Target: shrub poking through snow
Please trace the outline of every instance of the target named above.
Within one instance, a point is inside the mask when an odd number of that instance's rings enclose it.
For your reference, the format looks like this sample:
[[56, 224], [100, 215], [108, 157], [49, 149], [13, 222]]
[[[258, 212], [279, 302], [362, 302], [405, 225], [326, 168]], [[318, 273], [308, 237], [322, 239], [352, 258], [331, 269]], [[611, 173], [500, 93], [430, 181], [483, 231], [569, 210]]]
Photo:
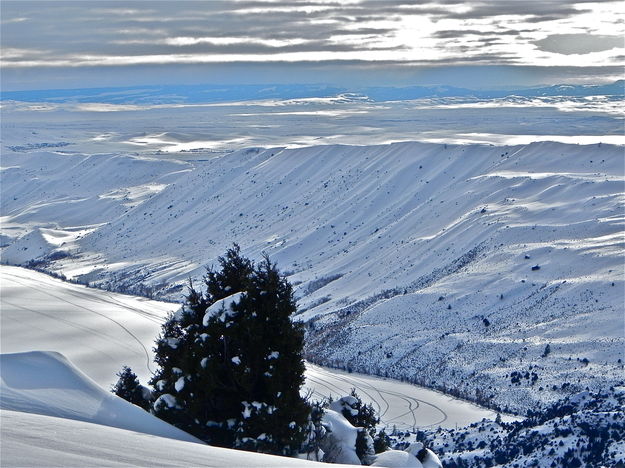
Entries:
[[[337, 451], [344, 452], [349, 449], [354, 451], [354, 455], [365, 465], [373, 463], [375, 452], [374, 445], [375, 428], [379, 421], [372, 406], [364, 403], [353, 388], [351, 394], [329, 403], [329, 410], [341, 415], [345, 421], [339, 427], [348, 426], [354, 430], [348, 431], [343, 428], [338, 434], [330, 434], [328, 453], [329, 461], [344, 463], [350, 463], [349, 459], [352, 455], [336, 454]], [[337, 425], [336, 415], [334, 419], [327, 417]], [[349, 434], [349, 439], [343, 436]]]
[[322, 420], [325, 410], [322, 402], [311, 402], [311, 410], [306, 431], [307, 435], [305, 440], [300, 450], [299, 457], [309, 460], [318, 461], [323, 461], [325, 454], [322, 448], [325, 438], [327, 437], [328, 431]]
[[386, 451], [390, 449], [391, 440], [384, 429], [381, 429], [374, 438], [374, 450], [376, 454], [378, 454]]
[[205, 278], [206, 292], [197, 291], [192, 284], [183, 309], [169, 317], [155, 346], [156, 362], [160, 366], [150, 382], [155, 388], [154, 414], [213, 445], [284, 455], [296, 455], [309, 436], [311, 406], [299, 394], [304, 381], [303, 332], [301, 325], [291, 322], [291, 316], [296, 310], [292, 287], [266, 255], [258, 265], [241, 256], [239, 247], [235, 244], [219, 261], [220, 270], [209, 269]]
[[116, 384], [112, 387], [111, 392], [129, 402], [142, 408], [147, 411], [149, 411], [151, 405], [150, 401], [151, 397], [151, 393], [149, 389], [141, 385], [137, 377], [129, 367], [123, 366], [122, 370], [116, 374], [119, 378]]

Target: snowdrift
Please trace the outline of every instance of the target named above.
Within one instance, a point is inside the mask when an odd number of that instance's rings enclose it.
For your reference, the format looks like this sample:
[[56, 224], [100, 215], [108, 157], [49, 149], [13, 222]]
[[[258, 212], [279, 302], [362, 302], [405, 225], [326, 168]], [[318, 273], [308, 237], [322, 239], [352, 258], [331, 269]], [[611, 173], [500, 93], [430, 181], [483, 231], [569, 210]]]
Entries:
[[59, 353], [53, 352], [34, 351], [29, 353], [0, 354], [0, 408], [6, 410], [38, 414], [82, 421], [183, 441], [203, 443], [194, 437], [166, 423], [143, 410], [104, 390], [78, 369]]

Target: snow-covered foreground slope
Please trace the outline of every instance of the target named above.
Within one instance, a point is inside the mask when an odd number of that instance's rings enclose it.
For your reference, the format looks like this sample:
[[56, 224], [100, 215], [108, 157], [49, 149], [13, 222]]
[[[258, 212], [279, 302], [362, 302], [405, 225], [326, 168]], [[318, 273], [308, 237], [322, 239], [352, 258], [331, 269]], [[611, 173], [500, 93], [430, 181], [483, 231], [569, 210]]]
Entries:
[[[217, 468], [248, 467], [319, 467], [325, 464], [207, 446], [196, 438], [170, 425], [139, 408], [105, 391], [57, 352], [32, 352], [0, 355], [0, 415], [2, 422], [0, 426], [0, 456], [4, 467], [41, 467], [180, 466], [204, 466]], [[91, 334], [85, 333], [83, 338], [88, 339]]]
[[170, 156], [152, 154], [153, 159], [115, 154], [83, 155], [27, 149], [3, 154], [2, 199], [3, 260], [11, 262], [40, 261], [43, 266], [101, 285], [146, 291], [146, 285], [172, 297], [179, 294], [188, 275], [196, 278], [233, 242], [238, 242], [246, 254], [256, 259], [265, 250], [297, 285], [302, 320], [309, 321], [308, 356], [318, 362], [417, 381], [522, 411], [540, 401], [551, 401], [582, 387], [598, 388], [615, 382], [623, 355], [623, 147], [605, 145], [584, 146], [549, 143], [499, 147], [404, 143], [378, 146], [327, 146], [292, 149], [252, 149], [181, 162]]
[[4, 354], [37, 350], [48, 350], [60, 352], [102, 387], [107, 388], [116, 381], [115, 374], [120, 371], [122, 365], [130, 366], [144, 384], [154, 371], [153, 354], [153, 343], [168, 312], [175, 310], [180, 306], [176, 304], [148, 300], [143, 298], [107, 292], [65, 282], [40, 273], [14, 267], [0, 266], [0, 324], [1, 332], [0, 349]]
[[[115, 374], [124, 365], [129, 365], [145, 385], [154, 367], [152, 347], [166, 312], [175, 309], [177, 305], [103, 291], [60, 281], [38, 272], [10, 266], [0, 266], [0, 347], [3, 353], [20, 353], [38, 350], [56, 351], [67, 357], [78, 369], [73, 368], [46, 355], [26, 356], [22, 354], [2, 355], [2, 374], [7, 386], [2, 388], [3, 406], [9, 400], [15, 402], [8, 408], [90, 421], [93, 414], [73, 405], [78, 393], [90, 401], [88, 407], [102, 413], [105, 406], [101, 401], [109, 401], [113, 396], [95, 390], [95, 384], [82, 381], [93, 379], [101, 388], [108, 389], [116, 380]], [[409, 384], [326, 369], [308, 364], [304, 393], [311, 392], [315, 399], [331, 396], [335, 398], [347, 395], [354, 387], [367, 403], [373, 404], [382, 418], [383, 424], [404, 429], [419, 427], [451, 427], [462, 426], [486, 418], [495, 419], [495, 414], [478, 406]], [[60, 373], [71, 378], [74, 393], [59, 392], [53, 397], [51, 391], [15, 392], [10, 385], [12, 381], [22, 384], [24, 379], [17, 377], [40, 366], [43, 373], [31, 372], [33, 380], [29, 387], [47, 387], [45, 378], [53, 376], [52, 382], [61, 382], [55, 376]], [[61, 367], [64, 372], [45, 374], [46, 367]], [[25, 359], [28, 365], [14, 362]]]
[[[293, 466], [324, 466], [316, 463], [211, 447], [124, 400], [104, 391], [68, 361], [60, 353], [35, 351], [26, 353], [0, 354], [0, 416], [2, 420], [0, 443], [3, 466], [190, 466], [264, 466], [270, 467]], [[361, 464], [354, 451], [357, 430], [338, 413], [328, 409], [325, 416], [333, 434], [341, 441], [346, 431], [352, 434], [351, 441], [339, 454], [341, 463]], [[383, 458], [377, 466], [404, 466], [397, 463], [386, 465]], [[441, 467], [440, 462], [432, 467]], [[415, 463], [409, 466], [423, 466]]]
[[[226, 449], [161, 437], [90, 423], [34, 414], [2, 410], [0, 415], [2, 419], [0, 453], [3, 467], [80, 467], [201, 467], [222, 468], [247, 467], [251, 468], [306, 467], [312, 468], [327, 467], [327, 464]], [[331, 465], [340, 467], [345, 465]]]

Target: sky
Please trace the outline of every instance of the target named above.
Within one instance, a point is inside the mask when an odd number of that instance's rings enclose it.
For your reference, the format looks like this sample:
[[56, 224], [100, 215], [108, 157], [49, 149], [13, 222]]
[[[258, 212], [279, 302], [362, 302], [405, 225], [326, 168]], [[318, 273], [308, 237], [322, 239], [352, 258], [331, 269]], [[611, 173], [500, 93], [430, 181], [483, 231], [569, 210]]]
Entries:
[[622, 79], [625, 61], [625, 1], [527, 0], [434, 0], [430, 1], [332, 0], [98, 1], [48, 1], [4, 0], [0, 2], [2, 90], [103, 87], [160, 84], [199, 84], [322, 83], [345, 86], [451, 85], [476, 88], [542, 85], [560, 83], [601, 83]]

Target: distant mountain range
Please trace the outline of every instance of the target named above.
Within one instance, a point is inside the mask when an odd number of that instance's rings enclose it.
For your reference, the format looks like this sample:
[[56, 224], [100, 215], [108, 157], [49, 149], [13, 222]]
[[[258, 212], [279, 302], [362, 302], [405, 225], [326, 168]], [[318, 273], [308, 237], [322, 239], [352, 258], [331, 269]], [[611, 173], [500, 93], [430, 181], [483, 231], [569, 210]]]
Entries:
[[372, 87], [356, 88], [352, 89], [315, 84], [275, 85], [174, 85], [45, 90], [13, 91], [0, 93], [0, 100], [11, 101], [64, 103], [62, 102], [93, 102], [117, 104], [183, 104], [278, 99], [328, 98], [348, 94], [353, 98], [368, 99], [379, 102], [388, 101], [443, 97], [458, 97], [483, 99], [502, 98], [508, 96], [532, 97], [561, 96], [581, 97], [585, 96], [606, 95], [625, 97], [625, 80], [619, 80], [611, 84], [601, 85], [556, 85], [544, 87], [514, 89], [510, 90], [476, 90], [446, 86]]

